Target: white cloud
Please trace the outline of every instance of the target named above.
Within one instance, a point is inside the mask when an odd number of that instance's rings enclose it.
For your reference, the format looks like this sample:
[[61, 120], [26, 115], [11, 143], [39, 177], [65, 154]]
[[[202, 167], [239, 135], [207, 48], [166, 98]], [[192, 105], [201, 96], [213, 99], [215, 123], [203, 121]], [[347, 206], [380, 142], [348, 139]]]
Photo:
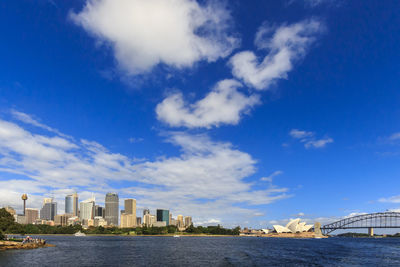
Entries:
[[148, 72], [156, 65], [162, 63], [176, 68], [191, 67], [196, 61], [205, 60], [211, 63], [219, 58], [228, 56], [239, 43], [238, 39], [229, 34], [231, 30], [232, 22], [230, 14], [226, 7], [219, 3], [211, 1], [201, 4], [194, 0], [87, 0], [84, 9], [78, 13], [71, 12], [70, 16], [74, 22], [82, 27], [101, 42], [105, 42], [113, 48], [115, 57], [121, 68], [131, 75]]
[[253, 51], [245, 51], [235, 54], [230, 60], [230, 64], [234, 76], [242, 80], [248, 85], [260, 90], [266, 89], [278, 79], [287, 79], [287, 74], [293, 67], [294, 61], [298, 60], [304, 56], [308, 47], [315, 41], [315, 36], [322, 31], [323, 27], [317, 20], [308, 20], [289, 25], [285, 25], [278, 27], [275, 31], [266, 24], [260, 27], [256, 35], [255, 44], [258, 49], [269, 51], [261, 63]]
[[10, 112], [13, 117], [18, 120], [27, 124], [29, 124], [39, 128], [41, 128], [48, 131], [59, 135], [63, 137], [70, 138], [72, 137], [63, 134], [58, 131], [58, 130], [41, 123], [37, 120], [33, 118], [28, 114], [12, 109]]
[[327, 144], [335, 142], [334, 141], [333, 139], [328, 137], [329, 138], [325, 138], [317, 140], [311, 140], [307, 142], [304, 144], [305, 148], [322, 148], [326, 146]]
[[278, 171], [273, 172], [272, 174], [266, 177], [264, 177], [260, 178], [261, 181], [265, 181], [272, 182], [273, 178], [282, 174], [283, 174], [283, 171], [278, 170]]
[[20, 195], [28, 192], [30, 207], [40, 208], [42, 197], [53, 193], [59, 205], [59, 211], [63, 210], [62, 204], [66, 193], [78, 191], [81, 199], [89, 198], [93, 192], [99, 202], [103, 202], [105, 193], [111, 191], [120, 192], [120, 198], [133, 197], [137, 199], [139, 205], [153, 208], [170, 208], [173, 213], [192, 215], [196, 221], [206, 221], [213, 218], [230, 225], [234, 225], [255, 216], [259, 209], [259, 205], [265, 205], [289, 197], [288, 189], [272, 186], [254, 189], [252, 184], [242, 180], [256, 172], [256, 161], [248, 154], [234, 148], [230, 143], [214, 142], [206, 135], [191, 135], [180, 132], [172, 132], [167, 135], [167, 141], [180, 148], [181, 153], [174, 157], [164, 157], [151, 161], [147, 160], [139, 162], [122, 154], [110, 152], [99, 143], [86, 140], [68, 140], [59, 136], [49, 136], [28, 131], [15, 123], [0, 119], [0, 173], [2, 177], [0, 184], [0, 206], [11, 204], [21, 208]]
[[193, 104], [186, 104], [181, 93], [176, 93], [171, 95], [165, 99], [156, 107], [157, 118], [171, 126], [177, 127], [182, 126], [190, 128], [203, 127], [209, 128], [212, 126], [218, 126], [222, 124], [237, 124], [241, 118], [241, 115], [250, 111], [251, 107], [259, 103], [259, 96], [254, 94], [249, 96], [239, 91], [240, 83], [234, 80], [222, 80], [202, 99]]
[[304, 131], [296, 129], [292, 129], [289, 134], [292, 137], [298, 139], [302, 139], [311, 137], [315, 134], [312, 132]]
[[378, 200], [379, 202], [388, 203], [400, 203], [400, 195], [396, 195], [398, 196], [393, 196], [386, 198], [381, 198]]
[[289, 133], [289, 134], [292, 138], [297, 139], [302, 143], [304, 143], [304, 147], [308, 149], [311, 148], [321, 148], [325, 147], [328, 143], [333, 143], [334, 141], [333, 139], [329, 137], [325, 137], [320, 139], [315, 138], [315, 133], [310, 131], [305, 131], [297, 129], [292, 129]]

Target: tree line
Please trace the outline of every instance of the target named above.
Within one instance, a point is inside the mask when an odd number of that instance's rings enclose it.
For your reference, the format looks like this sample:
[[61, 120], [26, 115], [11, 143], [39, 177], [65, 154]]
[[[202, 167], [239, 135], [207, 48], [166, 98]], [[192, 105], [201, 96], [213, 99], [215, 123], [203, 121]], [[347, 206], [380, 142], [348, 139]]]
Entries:
[[[87, 229], [83, 229], [81, 225], [67, 226], [34, 225], [32, 224], [23, 225], [15, 222], [13, 216], [3, 208], [0, 211], [0, 240], [5, 236], [1, 233], [14, 234], [19, 234], [23, 235], [28, 234], [34, 235], [47, 234], [73, 234], [80, 231], [86, 234], [94, 234], [105, 235], [109, 234], [118, 235], [163, 235], [181, 233], [176, 226], [156, 227], [141, 227], [129, 228], [107, 227], [90, 227]], [[231, 229], [224, 228], [219, 225], [217, 226], [209, 226], [205, 227], [201, 226], [196, 227], [191, 224], [182, 234], [196, 234], [219, 235], [239, 235], [240, 227], [238, 227]]]

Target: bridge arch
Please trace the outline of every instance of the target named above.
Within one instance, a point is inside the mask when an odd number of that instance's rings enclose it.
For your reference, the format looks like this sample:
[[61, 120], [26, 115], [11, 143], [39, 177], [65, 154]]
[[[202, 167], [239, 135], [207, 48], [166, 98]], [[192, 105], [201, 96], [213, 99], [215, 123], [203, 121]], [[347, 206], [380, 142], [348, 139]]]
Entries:
[[400, 228], [400, 212], [379, 212], [377, 213], [364, 214], [346, 218], [323, 226], [321, 228], [322, 233], [326, 235], [336, 230], [341, 229], [359, 229], [366, 228], [370, 229], [375, 228]]

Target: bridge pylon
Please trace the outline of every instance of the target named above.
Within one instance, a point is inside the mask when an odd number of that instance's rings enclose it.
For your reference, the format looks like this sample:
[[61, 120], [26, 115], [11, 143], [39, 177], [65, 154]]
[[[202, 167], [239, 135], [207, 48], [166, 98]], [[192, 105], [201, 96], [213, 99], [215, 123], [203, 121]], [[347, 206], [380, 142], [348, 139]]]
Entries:
[[369, 227], [368, 230], [368, 235], [370, 236], [374, 236], [374, 229], [371, 227]]

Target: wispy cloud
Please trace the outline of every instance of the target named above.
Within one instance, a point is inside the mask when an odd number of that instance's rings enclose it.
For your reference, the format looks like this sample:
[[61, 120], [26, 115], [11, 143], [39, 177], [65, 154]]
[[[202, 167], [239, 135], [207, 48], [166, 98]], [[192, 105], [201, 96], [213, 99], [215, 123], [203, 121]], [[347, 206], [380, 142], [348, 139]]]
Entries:
[[140, 138], [133, 137], [129, 138], [129, 142], [132, 143], [139, 143], [144, 141], [144, 138]]
[[309, 131], [305, 131], [297, 129], [292, 129], [289, 133], [289, 135], [293, 138], [298, 140], [302, 143], [304, 143], [304, 147], [307, 149], [312, 148], [321, 148], [325, 147], [328, 143], [333, 143], [334, 141], [331, 137], [326, 137], [318, 139], [315, 137], [316, 133]]
[[397, 196], [393, 196], [386, 198], [382, 198], [378, 199], [379, 202], [386, 203], [400, 203], [400, 195], [395, 195]]
[[122, 154], [112, 152], [97, 142], [86, 140], [66, 139], [49, 130], [49, 134], [38, 134], [33, 131], [29, 131], [17, 124], [6, 120], [0, 120], [0, 173], [13, 178], [4, 178], [0, 182], [0, 205], [19, 203], [20, 194], [29, 193], [32, 205], [39, 207], [42, 196], [52, 192], [58, 197], [58, 202], [63, 203], [64, 192], [80, 191], [82, 198], [89, 197], [93, 191], [101, 202], [104, 198], [104, 194], [109, 191], [118, 191], [122, 197], [135, 197], [140, 205], [152, 208], [164, 207], [183, 214], [191, 214], [199, 221], [215, 218], [225, 223], [241, 221], [237, 218], [252, 218], [258, 211], [259, 205], [266, 205], [291, 196], [286, 188], [281, 188], [271, 185], [264, 188], [253, 189], [251, 183], [245, 183], [242, 179], [255, 173], [256, 161], [248, 154], [236, 149], [229, 143], [212, 141], [206, 134], [194, 135], [181, 132], [171, 132], [166, 135], [166, 140], [181, 149], [181, 155], [174, 157], [162, 157], [156, 160], [139, 162]]
[[272, 174], [266, 177], [264, 177], [260, 178], [261, 181], [265, 181], [272, 182], [275, 177], [280, 175], [283, 174], [283, 171], [278, 170], [278, 171], [273, 172]]

